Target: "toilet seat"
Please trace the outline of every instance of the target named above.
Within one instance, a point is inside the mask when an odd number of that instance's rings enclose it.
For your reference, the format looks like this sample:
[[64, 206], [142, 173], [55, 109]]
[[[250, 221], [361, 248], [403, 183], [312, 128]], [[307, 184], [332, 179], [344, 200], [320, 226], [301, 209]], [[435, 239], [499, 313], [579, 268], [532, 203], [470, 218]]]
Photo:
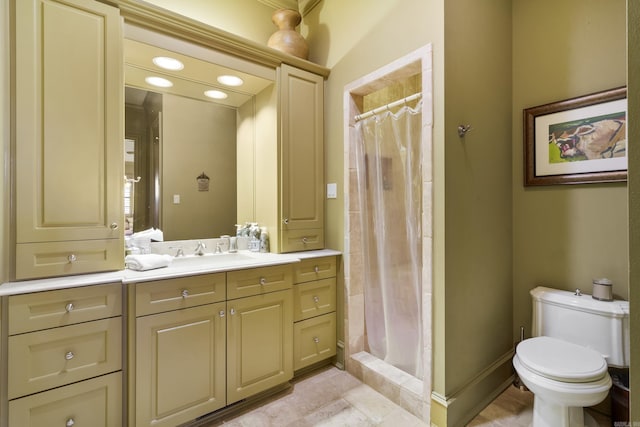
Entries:
[[596, 351], [571, 343], [550, 337], [542, 336], [521, 341], [518, 345], [516, 350], [520, 363], [529, 370], [545, 378], [557, 381], [571, 383], [585, 383], [599, 380], [608, 374], [608, 367], [605, 359]]

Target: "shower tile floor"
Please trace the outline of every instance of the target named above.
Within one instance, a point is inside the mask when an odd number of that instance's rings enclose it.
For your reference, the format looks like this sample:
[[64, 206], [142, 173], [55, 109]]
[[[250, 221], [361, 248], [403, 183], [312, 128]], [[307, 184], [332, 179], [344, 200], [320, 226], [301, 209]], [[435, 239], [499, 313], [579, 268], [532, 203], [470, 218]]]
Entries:
[[[348, 373], [331, 366], [320, 369], [292, 381], [293, 387], [239, 413], [201, 426], [206, 427], [296, 427], [327, 426], [360, 427], [375, 426], [410, 427], [427, 426], [427, 424], [383, 396]], [[468, 427], [510, 427], [529, 426], [531, 422], [533, 402], [533, 395], [529, 392], [524, 392], [513, 387], [509, 387], [469, 423]], [[589, 411], [601, 427], [611, 426], [609, 418], [593, 411]]]

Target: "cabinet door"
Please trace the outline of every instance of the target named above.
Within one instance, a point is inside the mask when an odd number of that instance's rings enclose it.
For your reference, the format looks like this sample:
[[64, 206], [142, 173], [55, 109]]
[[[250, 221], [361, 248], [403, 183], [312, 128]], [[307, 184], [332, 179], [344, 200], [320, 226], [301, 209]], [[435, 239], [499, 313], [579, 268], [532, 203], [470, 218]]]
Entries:
[[227, 342], [227, 400], [229, 404], [281, 384], [292, 378], [293, 372], [293, 352], [292, 291], [287, 290], [228, 301]]
[[[16, 122], [16, 240], [19, 246], [41, 242], [123, 239], [123, 118], [121, 113], [123, 101], [122, 35], [118, 9], [92, 0], [15, 0], [16, 26], [15, 46]], [[123, 246], [121, 242], [114, 247], [103, 262], [103, 270], [122, 268]], [[59, 273], [70, 274], [86, 272], [81, 270]]]
[[225, 303], [217, 303], [202, 306], [136, 318], [135, 414], [136, 426], [175, 426], [225, 406]]
[[281, 231], [279, 240], [281, 252], [317, 249], [324, 248], [323, 226], [324, 215], [323, 102], [323, 77], [283, 64], [280, 75], [281, 171]]

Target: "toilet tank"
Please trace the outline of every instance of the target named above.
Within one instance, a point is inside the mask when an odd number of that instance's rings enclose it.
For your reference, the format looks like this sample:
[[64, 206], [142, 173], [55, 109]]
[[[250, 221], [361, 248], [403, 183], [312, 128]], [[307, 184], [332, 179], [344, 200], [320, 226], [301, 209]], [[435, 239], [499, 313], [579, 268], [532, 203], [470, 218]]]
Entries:
[[620, 300], [608, 301], [597, 300], [586, 294], [578, 295], [572, 292], [543, 287], [537, 287], [529, 291], [532, 297], [533, 309], [532, 336], [550, 336], [590, 348], [601, 353], [605, 358], [609, 366], [624, 368], [629, 366], [629, 302]]

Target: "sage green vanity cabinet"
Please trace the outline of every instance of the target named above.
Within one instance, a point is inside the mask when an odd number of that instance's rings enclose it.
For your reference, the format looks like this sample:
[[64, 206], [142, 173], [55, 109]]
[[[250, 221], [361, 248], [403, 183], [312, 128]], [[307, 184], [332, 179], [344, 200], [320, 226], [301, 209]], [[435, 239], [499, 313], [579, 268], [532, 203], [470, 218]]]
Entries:
[[294, 290], [294, 367], [296, 371], [328, 359], [336, 355], [336, 265], [337, 261], [335, 256], [324, 257], [304, 259], [294, 266], [295, 285]]
[[123, 79], [121, 22], [118, 9], [93, 0], [12, 0], [15, 19], [14, 47], [15, 107], [15, 165], [16, 187], [15, 198], [16, 250], [15, 279], [21, 279], [66, 275], [123, 269], [123, 116]]
[[137, 426], [175, 426], [189, 421], [286, 382], [293, 377], [293, 301], [292, 292], [293, 268], [289, 264], [137, 283], [128, 286], [129, 323], [128, 332], [130, 373], [129, 378], [129, 424]]
[[6, 377], [8, 413], [1, 416], [0, 426], [28, 426], [39, 427], [81, 425], [120, 427], [123, 421], [122, 410], [122, 289], [120, 283], [114, 283], [42, 292], [4, 297], [7, 311], [3, 320], [7, 322], [8, 337], [3, 337], [3, 346], [7, 344]]
[[131, 322], [129, 329], [130, 356], [129, 361], [132, 370], [129, 387], [129, 424], [135, 426], [175, 426], [226, 406], [225, 378], [226, 374], [226, 336], [225, 273], [217, 273], [154, 281], [130, 285], [129, 291]]

